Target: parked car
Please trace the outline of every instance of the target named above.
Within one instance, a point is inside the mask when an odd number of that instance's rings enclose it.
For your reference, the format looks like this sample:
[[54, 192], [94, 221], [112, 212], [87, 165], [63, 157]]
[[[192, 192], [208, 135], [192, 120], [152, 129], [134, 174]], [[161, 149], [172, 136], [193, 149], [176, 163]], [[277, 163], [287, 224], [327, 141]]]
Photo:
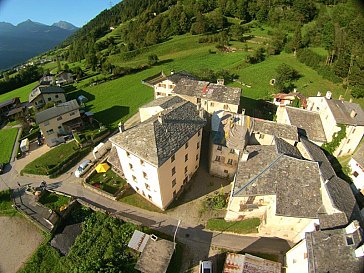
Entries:
[[3, 174], [5, 165], [2, 163], [0, 163], [0, 174]]
[[79, 166], [76, 170], [75, 172], [75, 176], [79, 178], [81, 176], [92, 166], [92, 164], [91, 160], [84, 160]]
[[210, 261], [200, 261], [200, 273], [212, 273], [212, 262]]

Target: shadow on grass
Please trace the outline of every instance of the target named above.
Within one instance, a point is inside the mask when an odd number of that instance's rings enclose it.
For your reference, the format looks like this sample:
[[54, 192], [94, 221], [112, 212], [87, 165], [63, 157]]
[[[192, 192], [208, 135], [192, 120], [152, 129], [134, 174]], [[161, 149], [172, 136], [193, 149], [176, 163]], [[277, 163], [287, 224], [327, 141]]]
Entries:
[[92, 94], [85, 91], [81, 89], [80, 89], [76, 91], [73, 91], [77, 89], [75, 89], [71, 91], [73, 92], [68, 92], [67, 95], [67, 99], [69, 100], [76, 99], [80, 96], [83, 96], [87, 98], [88, 102], [95, 100], [95, 95]]
[[95, 118], [99, 121], [106, 125], [110, 125], [118, 121], [125, 116], [129, 114], [130, 110], [130, 107], [126, 106], [114, 106], [112, 107], [95, 113]]
[[273, 119], [276, 113], [276, 106], [273, 104], [261, 99], [257, 100], [250, 98], [242, 96], [240, 99], [239, 113], [243, 109], [245, 109], [245, 114], [253, 117], [270, 120], [274, 120]]
[[166, 60], [162, 60], [158, 61], [159, 62], [155, 65], [162, 65], [173, 62], [175, 60], [173, 59], [164, 59]]

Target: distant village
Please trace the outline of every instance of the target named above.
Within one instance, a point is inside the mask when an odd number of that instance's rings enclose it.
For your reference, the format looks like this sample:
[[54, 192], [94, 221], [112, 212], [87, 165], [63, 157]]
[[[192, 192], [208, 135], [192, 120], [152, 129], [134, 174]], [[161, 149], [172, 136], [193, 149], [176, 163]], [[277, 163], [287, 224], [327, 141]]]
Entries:
[[[202, 146], [208, 147], [207, 166], [210, 175], [229, 180], [231, 186], [224, 219], [228, 221], [242, 221], [252, 218], [259, 218], [258, 236], [281, 238], [292, 242], [293, 246], [285, 255], [285, 265], [253, 256], [232, 253], [227, 256], [223, 273], [244, 272], [280, 272], [284, 266], [286, 273], [339, 272], [362, 272], [364, 268], [363, 222], [364, 210], [360, 211], [356, 198], [364, 198], [364, 147], [362, 140], [364, 133], [364, 112], [358, 104], [333, 97], [330, 91], [307, 97], [296, 91], [286, 94], [274, 94], [271, 103], [277, 106], [274, 121], [262, 119], [247, 115], [241, 105], [242, 88], [226, 86], [222, 78], [215, 83], [199, 80], [184, 70], [167, 75], [162, 72], [146, 79], [141, 82], [154, 89], [154, 100], [139, 108], [139, 122], [128, 128], [120, 122], [117, 132], [108, 139], [111, 149], [104, 157], [108, 162], [136, 193], [160, 209], [165, 210], [182, 195], [201, 164]], [[68, 101], [63, 85], [73, 82], [72, 74], [63, 72], [56, 75], [47, 75], [40, 79], [39, 85], [30, 92], [28, 102], [20, 102], [19, 97], [0, 103], [1, 121], [23, 118], [38, 125], [40, 130], [33, 140], [52, 148], [73, 139], [95, 121], [92, 113], [83, 109], [87, 99], [83, 95]], [[351, 184], [339, 177], [332, 164], [336, 157], [351, 156], [349, 160]], [[23, 140], [19, 149], [25, 153], [29, 150], [29, 140]]]

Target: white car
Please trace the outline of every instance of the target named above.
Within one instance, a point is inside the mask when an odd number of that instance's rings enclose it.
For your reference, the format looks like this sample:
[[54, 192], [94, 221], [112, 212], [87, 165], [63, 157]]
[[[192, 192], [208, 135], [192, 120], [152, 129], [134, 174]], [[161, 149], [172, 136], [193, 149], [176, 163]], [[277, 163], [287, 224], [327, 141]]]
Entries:
[[200, 273], [212, 273], [212, 262], [210, 261], [200, 261]]
[[90, 168], [92, 164], [91, 160], [84, 160], [79, 166], [76, 170], [75, 173], [75, 175], [78, 179], [81, 176]]

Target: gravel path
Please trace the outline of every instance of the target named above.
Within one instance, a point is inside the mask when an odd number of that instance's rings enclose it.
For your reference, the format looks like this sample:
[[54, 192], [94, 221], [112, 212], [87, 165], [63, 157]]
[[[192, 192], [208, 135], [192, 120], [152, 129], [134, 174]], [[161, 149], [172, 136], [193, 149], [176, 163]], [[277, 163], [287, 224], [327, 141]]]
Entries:
[[42, 242], [44, 238], [40, 230], [26, 219], [24, 217], [0, 217], [0, 273], [8, 273], [17, 272]]

